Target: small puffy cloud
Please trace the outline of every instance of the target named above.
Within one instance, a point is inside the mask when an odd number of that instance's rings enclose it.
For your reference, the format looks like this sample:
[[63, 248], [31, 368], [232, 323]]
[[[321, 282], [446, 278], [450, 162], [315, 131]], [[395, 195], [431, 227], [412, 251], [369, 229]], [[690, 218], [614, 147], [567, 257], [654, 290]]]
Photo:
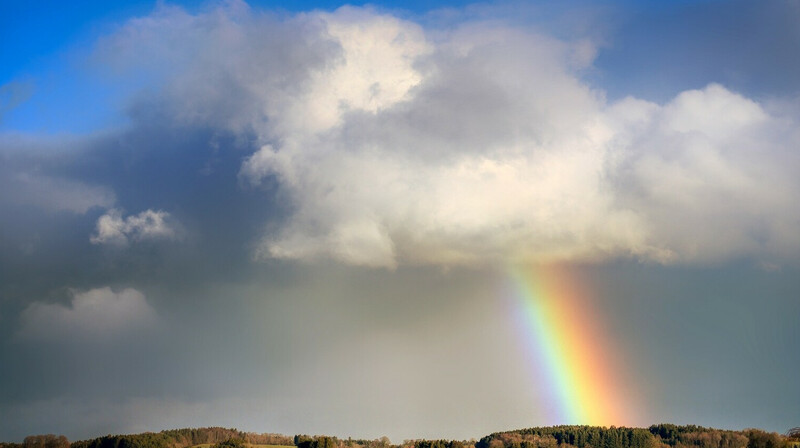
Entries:
[[181, 238], [182, 232], [180, 226], [167, 211], [154, 211], [149, 209], [136, 215], [131, 215], [125, 218], [120, 210], [112, 209], [97, 219], [96, 232], [89, 238], [92, 244], [106, 244], [124, 246], [131, 241], [160, 240], [176, 240]]
[[103, 341], [133, 332], [145, 330], [152, 327], [157, 319], [156, 311], [147, 303], [144, 295], [135, 289], [129, 288], [115, 293], [109, 286], [81, 292], [74, 292], [70, 305], [36, 302], [29, 305], [23, 312], [20, 319], [21, 326], [16, 336], [22, 340], [51, 342], [68, 341]]

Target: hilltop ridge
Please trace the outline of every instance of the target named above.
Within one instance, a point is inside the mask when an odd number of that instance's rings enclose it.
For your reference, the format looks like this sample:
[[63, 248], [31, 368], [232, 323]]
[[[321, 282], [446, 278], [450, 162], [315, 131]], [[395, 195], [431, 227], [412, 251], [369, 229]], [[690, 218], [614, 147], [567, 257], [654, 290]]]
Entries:
[[214, 427], [178, 429], [122, 435], [108, 435], [70, 443], [65, 437], [51, 434], [26, 437], [22, 443], [0, 442], [0, 448], [273, 448], [286, 447], [309, 448], [791, 448], [800, 448], [800, 434], [790, 431], [785, 435], [767, 432], [759, 429], [725, 430], [692, 425], [656, 424], [647, 428], [568, 425], [529, 428], [492, 433], [477, 440], [430, 440], [420, 439], [406, 440], [399, 444], [392, 444], [387, 437], [376, 439], [345, 439], [322, 435], [311, 436], [305, 435], [286, 436], [281, 434], [246, 432], [231, 428]]

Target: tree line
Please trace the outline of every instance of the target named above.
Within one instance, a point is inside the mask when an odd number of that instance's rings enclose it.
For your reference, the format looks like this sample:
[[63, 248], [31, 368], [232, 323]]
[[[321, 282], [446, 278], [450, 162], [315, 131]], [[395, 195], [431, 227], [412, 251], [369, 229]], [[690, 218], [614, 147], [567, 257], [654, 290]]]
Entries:
[[293, 437], [269, 433], [253, 433], [218, 427], [177, 429], [158, 432], [126, 435], [111, 435], [70, 443], [65, 437], [51, 434], [26, 437], [22, 443], [0, 443], [0, 448], [188, 448], [207, 443], [216, 448], [246, 448], [250, 445], [270, 445], [293, 446], [300, 448], [791, 448], [799, 448], [800, 428], [793, 428], [785, 436], [756, 429], [748, 429], [741, 431], [722, 430], [692, 425], [657, 424], [646, 428], [607, 427], [568, 425], [530, 428], [489, 434], [478, 441], [436, 440], [407, 440], [400, 444], [392, 445], [386, 436], [375, 440], [299, 435]]
[[539, 427], [491, 434], [483, 438], [477, 443], [475, 448], [789, 448], [790, 442], [789, 437], [756, 429], [749, 429], [741, 431], [720, 430], [692, 425], [659, 424], [644, 428], [572, 426]]
[[70, 444], [67, 438], [62, 435], [57, 436], [53, 434], [48, 434], [44, 435], [32, 435], [25, 438], [21, 444], [17, 443], [10, 443], [0, 442], [0, 448], [70, 448]]
[[[293, 437], [278, 434], [245, 432], [234, 429], [218, 427], [207, 427], [205, 428], [188, 428], [162, 431], [157, 433], [146, 433], [123, 435], [109, 435], [87, 440], [78, 441], [70, 443], [64, 436], [58, 436], [51, 435], [26, 437], [22, 443], [0, 443], [0, 448], [187, 448], [202, 444], [210, 444], [214, 445], [233, 440], [241, 440], [242, 444], [294, 446]], [[52, 440], [57, 440], [58, 444]]]

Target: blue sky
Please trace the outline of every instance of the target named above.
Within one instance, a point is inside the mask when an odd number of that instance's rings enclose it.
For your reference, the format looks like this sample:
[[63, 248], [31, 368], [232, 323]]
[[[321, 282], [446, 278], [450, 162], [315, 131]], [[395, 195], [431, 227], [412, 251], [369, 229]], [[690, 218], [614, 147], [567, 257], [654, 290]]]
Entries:
[[800, 8], [796, 1], [676, 2], [379, 2], [370, 6], [317, 2], [73, 2], [2, 3], [0, 14], [0, 364], [12, 367], [0, 371], [0, 440], [17, 441], [32, 433], [63, 433], [72, 440], [105, 434], [220, 425], [261, 432], [324, 433], [348, 437], [471, 438], [506, 429], [564, 423], [549, 413], [548, 384], [525, 348], [532, 345], [513, 325], [519, 312], [508, 295], [509, 267], [560, 266], [590, 297], [612, 345], [603, 348], [628, 360], [617, 370], [632, 388], [619, 396], [630, 418], [618, 424], [689, 423], [733, 429], [755, 427], [782, 432], [796, 424], [799, 316], [800, 129]]

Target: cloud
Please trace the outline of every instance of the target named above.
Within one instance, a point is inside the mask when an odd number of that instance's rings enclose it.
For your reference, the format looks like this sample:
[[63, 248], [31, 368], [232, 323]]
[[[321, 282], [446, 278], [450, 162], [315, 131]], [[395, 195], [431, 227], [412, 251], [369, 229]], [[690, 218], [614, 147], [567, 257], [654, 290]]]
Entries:
[[683, 92], [663, 107], [628, 99], [612, 107], [609, 116], [622, 113], [634, 118], [639, 129], [617, 132], [630, 141], [613, 148], [621, 163], [612, 173], [616, 182], [614, 195], [619, 202], [639, 212], [650, 244], [660, 249], [661, 261], [710, 262], [749, 256], [783, 261], [794, 258], [800, 250], [800, 237], [790, 229], [800, 222], [800, 209], [790, 198], [800, 192], [800, 184], [793, 174], [800, 166], [800, 157], [791, 148], [797, 141], [796, 120], [788, 117], [771, 116], [757, 102], [712, 83], [704, 89]]
[[3, 181], [4, 191], [1, 195], [4, 202], [20, 205], [34, 206], [49, 211], [67, 211], [82, 214], [94, 207], [108, 207], [114, 203], [115, 197], [114, 192], [102, 186], [88, 185], [79, 181], [43, 175], [33, 172], [20, 172], [11, 174]]
[[146, 210], [136, 215], [131, 215], [124, 219], [121, 211], [117, 209], [112, 209], [97, 219], [96, 232], [89, 237], [92, 244], [105, 244], [121, 246], [125, 246], [131, 241], [160, 240], [177, 240], [181, 238], [182, 232], [179, 224], [171, 216], [168, 212], [160, 211]]
[[79, 146], [84, 143], [77, 139], [64, 138], [59, 144], [47, 138], [37, 139], [7, 135], [0, 135], [0, 206], [31, 207], [48, 212], [66, 211], [82, 215], [94, 207], [109, 207], [115, 202], [116, 196], [111, 188], [85, 181], [78, 176], [70, 176], [52, 169], [62, 155], [59, 150], [61, 146]]
[[[800, 242], [793, 229], [798, 221], [798, 157], [795, 150], [797, 117], [770, 113], [757, 101], [717, 84], [681, 93], [663, 104], [630, 97], [609, 104], [602, 90], [584, 80], [598, 46], [588, 39], [564, 40], [499, 21], [467, 22], [436, 30], [368, 8], [344, 7], [332, 13], [315, 12], [282, 18], [251, 12], [245, 5], [236, 3], [194, 16], [178, 8], [162, 7], [150, 16], [133, 20], [99, 44], [97, 58], [124, 72], [146, 71], [158, 79], [159, 94], [139, 97], [131, 110], [140, 117], [155, 115], [180, 123], [206, 126], [253, 137], [261, 147], [241, 164], [240, 181], [251, 188], [273, 184], [290, 214], [281, 224], [269, 223], [255, 250], [256, 259], [279, 258], [307, 261], [330, 259], [356, 265], [393, 268], [399, 264], [475, 265], [523, 261], [544, 262], [602, 260], [626, 257], [662, 263], [706, 263], [749, 257], [770, 263], [796, 259]], [[108, 216], [93, 239], [127, 241], [122, 216]]]
[[154, 324], [157, 318], [155, 311], [147, 302], [144, 295], [135, 289], [127, 288], [115, 293], [109, 286], [81, 292], [74, 292], [69, 306], [56, 303], [32, 302], [23, 312], [20, 317], [20, 328], [16, 336], [22, 340], [51, 342], [68, 341], [91, 341], [100, 342], [149, 328]]
[[[399, 263], [468, 264], [520, 260], [541, 262], [632, 257], [661, 262], [706, 262], [743, 256], [790, 257], [800, 249], [799, 239], [788, 230], [800, 214], [790, 197], [800, 190], [791, 173], [798, 165], [787, 144], [797, 138], [786, 133], [785, 117], [770, 117], [757, 103], [714, 84], [702, 90], [684, 92], [664, 106], [630, 99], [608, 105], [600, 92], [590, 89], [569, 66], [575, 47], [540, 36], [494, 27], [468, 25], [446, 37], [431, 56], [419, 53], [417, 66], [427, 66], [426, 73], [412, 70], [406, 79], [417, 79], [413, 91], [378, 110], [348, 104], [325, 130], [299, 130], [286, 135], [281, 146], [266, 145], [243, 165], [242, 176], [255, 181], [274, 175], [289, 194], [297, 212], [282, 230], [265, 235], [256, 256], [307, 260], [327, 257], [354, 264], [391, 267]], [[340, 36], [380, 43], [380, 33], [368, 37]]]
[[31, 208], [49, 213], [66, 211], [77, 214], [83, 214], [95, 207], [111, 207], [117, 199], [112, 188], [86, 179], [77, 173], [67, 173], [60, 169], [65, 160], [80, 154], [91, 139], [71, 136], [47, 137], [35, 137], [24, 135], [0, 134], [0, 207]]

